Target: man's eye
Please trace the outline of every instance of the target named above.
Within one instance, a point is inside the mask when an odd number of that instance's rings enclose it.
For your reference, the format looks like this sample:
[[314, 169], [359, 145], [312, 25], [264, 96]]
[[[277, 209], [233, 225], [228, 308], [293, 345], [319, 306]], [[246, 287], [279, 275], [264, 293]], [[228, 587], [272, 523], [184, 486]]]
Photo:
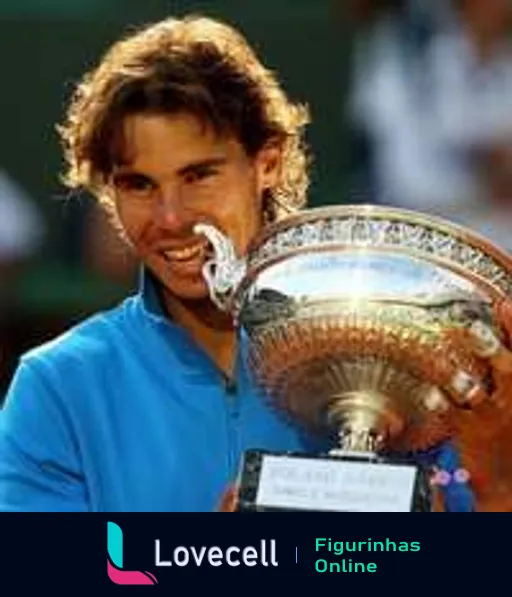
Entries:
[[199, 168], [192, 170], [188, 171], [184, 176], [184, 181], [189, 184], [199, 182], [213, 176], [217, 173], [217, 170], [213, 168], [208, 168]]
[[115, 177], [114, 181], [114, 185], [117, 190], [121, 192], [132, 192], [143, 193], [151, 191], [154, 187], [153, 182], [148, 178], [142, 175], [124, 175], [122, 176]]

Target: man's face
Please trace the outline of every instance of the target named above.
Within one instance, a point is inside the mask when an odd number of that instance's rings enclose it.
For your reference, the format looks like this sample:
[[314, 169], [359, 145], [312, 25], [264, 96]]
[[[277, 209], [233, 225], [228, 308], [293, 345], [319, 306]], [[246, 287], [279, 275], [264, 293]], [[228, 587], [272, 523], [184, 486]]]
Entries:
[[137, 114], [126, 118], [124, 122], [124, 143], [126, 164], [115, 167], [111, 180], [112, 190], [115, 194], [118, 216], [127, 236], [138, 256], [161, 282], [165, 292], [180, 299], [204, 299], [208, 294], [202, 271], [208, 248], [205, 238], [194, 234], [193, 227], [198, 222], [207, 222], [214, 225], [232, 240], [239, 255], [244, 254], [251, 239], [260, 229], [262, 224], [262, 210], [261, 197], [264, 189], [275, 184], [278, 160], [277, 149], [265, 149], [253, 157], [249, 157], [240, 143], [234, 137], [219, 137], [190, 113], [171, 114]]

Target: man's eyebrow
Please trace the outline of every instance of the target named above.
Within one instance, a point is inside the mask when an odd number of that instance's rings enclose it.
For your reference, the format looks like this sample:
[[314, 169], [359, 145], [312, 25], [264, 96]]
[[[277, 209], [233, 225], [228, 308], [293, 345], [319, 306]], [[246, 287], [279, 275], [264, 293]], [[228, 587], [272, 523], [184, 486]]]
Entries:
[[224, 165], [227, 161], [227, 157], [219, 157], [215, 158], [211, 158], [202, 160], [188, 164], [178, 170], [178, 175], [182, 176], [188, 173], [193, 172], [199, 169], [207, 168]]
[[136, 170], [132, 169], [127, 166], [125, 166], [112, 173], [111, 178], [112, 182], [122, 181], [129, 178], [136, 177], [147, 179], [149, 182], [154, 180], [148, 175]]

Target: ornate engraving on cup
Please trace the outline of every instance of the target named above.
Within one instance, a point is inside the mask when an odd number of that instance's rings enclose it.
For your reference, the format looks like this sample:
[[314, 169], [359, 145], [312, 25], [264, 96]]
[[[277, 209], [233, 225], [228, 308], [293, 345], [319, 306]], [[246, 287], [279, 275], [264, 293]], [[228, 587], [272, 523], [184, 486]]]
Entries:
[[[409, 451], [426, 448], [452, 435], [456, 412], [486, 403], [492, 392], [492, 378], [487, 356], [501, 345], [502, 334], [493, 321], [493, 303], [501, 297], [512, 294], [512, 261], [509, 256], [471, 232], [444, 221], [408, 211], [364, 206], [313, 209], [290, 217], [270, 227], [250, 245], [244, 269], [231, 251], [224, 251], [224, 259], [233, 261], [230, 298], [222, 303], [249, 337], [249, 357], [253, 372], [274, 405], [312, 427], [339, 429], [341, 448], [372, 451], [382, 447]], [[483, 341], [480, 354], [471, 349], [471, 336], [477, 331]]]
[[[433, 256], [444, 262], [445, 266], [462, 270], [467, 274], [477, 276], [483, 283], [497, 288], [507, 295], [512, 295], [512, 276], [510, 271], [501, 260], [495, 257], [489, 245], [481, 246], [485, 241], [477, 239], [476, 235], [446, 223], [442, 224], [437, 220], [402, 210], [372, 210], [364, 207], [359, 210], [355, 208], [348, 208], [346, 214], [327, 209], [319, 209], [311, 221], [302, 221], [298, 216], [296, 226], [291, 229], [285, 226], [275, 228], [274, 232], [266, 235], [249, 255], [250, 267], [256, 267], [267, 261], [277, 258], [282, 258], [287, 254], [307, 246], [321, 248], [331, 245], [358, 247], [370, 247], [374, 249], [388, 250], [398, 249], [425, 256]], [[321, 231], [330, 231], [326, 235]]]

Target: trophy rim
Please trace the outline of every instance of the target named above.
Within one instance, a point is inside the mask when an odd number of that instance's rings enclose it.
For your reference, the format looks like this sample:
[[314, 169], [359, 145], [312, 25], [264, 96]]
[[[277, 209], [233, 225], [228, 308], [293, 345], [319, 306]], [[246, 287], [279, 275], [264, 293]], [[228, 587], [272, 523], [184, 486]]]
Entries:
[[512, 255], [507, 251], [482, 234], [466, 226], [441, 217], [416, 210], [398, 207], [367, 204], [348, 204], [342, 205], [315, 207], [306, 208], [290, 214], [268, 225], [258, 234], [253, 238], [248, 247], [248, 253], [255, 251], [274, 235], [297, 225], [313, 222], [331, 217], [352, 216], [370, 216], [374, 218], [383, 220], [389, 217], [398, 220], [411, 224], [416, 224], [431, 228], [451, 236], [483, 251], [494, 258], [508, 271], [512, 274]]
[[[282, 263], [291, 258], [337, 250], [346, 250], [348, 246], [341, 243], [333, 244], [328, 247], [310, 247], [307, 252], [302, 248], [293, 249], [282, 255], [270, 257], [255, 264], [250, 267], [236, 292], [237, 296], [243, 295], [263, 271]], [[472, 271], [443, 257], [429, 256], [428, 261], [433, 265], [441, 268], [451, 273], [462, 277], [474, 284], [479, 289], [488, 295], [486, 300], [482, 295], [481, 300], [488, 302], [508, 296], [506, 292], [488, 280]], [[406, 256], [418, 261], [425, 260], [424, 254], [420, 251], [408, 249], [401, 247], [394, 247], [393, 254], [400, 256]], [[372, 247], [370, 251], [364, 251], [359, 247], [354, 247], [354, 250], [360, 250], [361, 254], [385, 255], [390, 250], [382, 247]], [[417, 299], [403, 299], [404, 304], [421, 304]], [[371, 300], [379, 300], [383, 302], [393, 302], [392, 300], [377, 297]], [[430, 300], [423, 304], [433, 304]]]
[[[512, 293], [512, 255], [485, 236], [462, 225], [440, 217], [413, 210], [387, 206], [363, 205], [351, 205], [327, 206], [301, 210], [287, 216], [269, 225], [253, 238], [247, 248], [247, 273], [241, 287], [245, 288], [254, 278], [255, 273], [291, 256], [309, 252], [323, 252], [330, 249], [343, 251], [360, 250], [364, 252], [387, 252], [407, 254], [417, 259], [426, 261], [463, 276], [491, 295], [495, 301], [506, 298]], [[306, 241], [295, 246], [287, 246], [281, 251], [273, 246], [273, 240], [302, 225], [338, 219], [342, 222], [352, 217], [368, 221], [417, 226], [427, 233], [442, 235], [461, 248], [476, 252], [476, 259], [466, 259], [454, 254], [442, 254], [425, 246], [410, 244], [406, 238], [397, 242], [360, 242], [356, 240], [344, 241], [340, 239]], [[273, 248], [267, 252], [267, 245]]]

